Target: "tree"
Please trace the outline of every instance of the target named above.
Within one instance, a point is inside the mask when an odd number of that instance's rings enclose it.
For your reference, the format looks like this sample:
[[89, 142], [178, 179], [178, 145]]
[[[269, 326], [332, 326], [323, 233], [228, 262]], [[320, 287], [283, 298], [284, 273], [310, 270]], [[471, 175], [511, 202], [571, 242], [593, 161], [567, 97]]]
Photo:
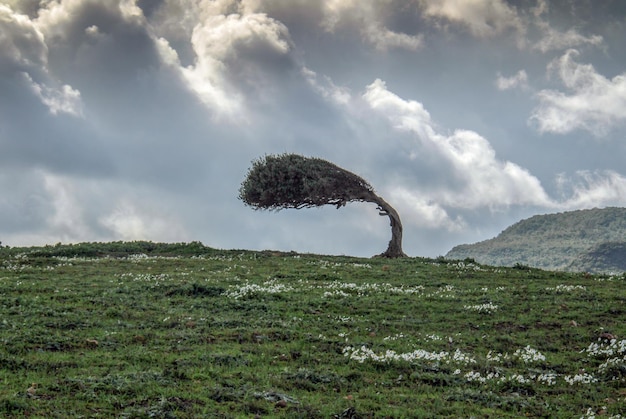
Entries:
[[379, 256], [393, 258], [406, 256], [402, 250], [402, 226], [399, 215], [393, 207], [375, 193], [373, 187], [360, 177], [323, 159], [306, 157], [294, 154], [284, 154], [280, 155], [268, 155], [253, 161], [248, 173], [239, 190], [239, 199], [254, 209], [277, 210], [292, 208], [298, 209], [330, 205], [335, 205], [338, 209], [350, 202], [370, 202], [376, 204], [381, 216], [389, 216], [392, 234], [387, 250]]

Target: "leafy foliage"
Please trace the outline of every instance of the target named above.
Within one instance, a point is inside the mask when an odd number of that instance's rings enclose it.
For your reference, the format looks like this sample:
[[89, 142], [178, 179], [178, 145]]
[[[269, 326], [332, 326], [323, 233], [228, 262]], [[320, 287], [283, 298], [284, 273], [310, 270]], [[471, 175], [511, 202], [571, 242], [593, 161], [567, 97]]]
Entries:
[[309, 158], [294, 154], [284, 154], [280, 155], [269, 155], [254, 161], [239, 191], [239, 198], [246, 204], [255, 209], [278, 210], [288, 208], [296, 209], [321, 206], [331, 204], [339, 208], [349, 202], [358, 201], [376, 203], [380, 216], [389, 216], [392, 234], [387, 250], [378, 256], [390, 258], [407, 257], [402, 248], [402, 225], [397, 211], [383, 199], [375, 194], [372, 186], [360, 177], [325, 160], [317, 158]]
[[[624, 266], [618, 261], [625, 258], [625, 254], [615, 247], [609, 256], [610, 245], [596, 251], [592, 251], [595, 247], [604, 243], [618, 242], [626, 242], [626, 208], [606, 208], [602, 209], [580, 210], [555, 214], [537, 215], [514, 224], [494, 238], [473, 244], [466, 244], [454, 247], [445, 257], [453, 259], [473, 258], [481, 263], [500, 266], [524, 265], [546, 269], [600, 272], [615, 271], [615, 266]], [[589, 258], [599, 257], [595, 262]], [[584, 256], [585, 264], [579, 261]]]
[[239, 191], [239, 197], [246, 204], [256, 209], [264, 209], [277, 210], [287, 208], [299, 208], [314, 207], [329, 204], [339, 207], [351, 201], [372, 201], [373, 189], [370, 184], [360, 177], [325, 160], [318, 158], [309, 158], [294, 154], [284, 154], [282, 155], [268, 155], [254, 161]]

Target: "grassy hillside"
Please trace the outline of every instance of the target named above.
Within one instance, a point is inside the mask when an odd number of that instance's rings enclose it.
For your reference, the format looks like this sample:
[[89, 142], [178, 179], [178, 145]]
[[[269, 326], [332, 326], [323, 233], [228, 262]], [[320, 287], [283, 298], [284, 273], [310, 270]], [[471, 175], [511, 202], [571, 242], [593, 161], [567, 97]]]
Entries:
[[[603, 258], [606, 264], [588, 259], [595, 254], [589, 252], [598, 245], [610, 242], [626, 242], [626, 208], [606, 208], [602, 209], [583, 210], [554, 214], [538, 215], [519, 222], [506, 229], [495, 238], [477, 243], [457, 246], [446, 255], [447, 258], [456, 259], [472, 258], [482, 263], [498, 266], [512, 266], [519, 264], [546, 269], [557, 270], [573, 269], [583, 271], [593, 269], [593, 272], [611, 271], [614, 266], [626, 259], [626, 253], [612, 253], [612, 259]], [[578, 263], [578, 259], [585, 256], [586, 263]]]
[[594, 246], [577, 256], [567, 270], [585, 272], [626, 272], [626, 242], [606, 242]]
[[557, 273], [526, 268], [495, 268], [466, 261], [412, 258], [389, 260], [263, 252], [213, 250], [198, 243], [166, 245], [138, 242], [0, 250], [0, 417], [186, 418], [277, 417], [292, 418], [517, 417], [616, 418], [626, 410], [626, 297], [623, 292], [626, 276]]

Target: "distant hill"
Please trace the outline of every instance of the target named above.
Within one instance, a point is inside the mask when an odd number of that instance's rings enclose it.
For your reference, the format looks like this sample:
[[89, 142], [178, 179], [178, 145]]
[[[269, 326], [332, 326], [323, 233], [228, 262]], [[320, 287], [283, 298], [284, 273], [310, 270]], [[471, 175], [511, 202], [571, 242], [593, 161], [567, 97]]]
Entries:
[[626, 242], [608, 242], [596, 245], [587, 251], [579, 255], [570, 265], [567, 270], [574, 271], [580, 271], [597, 273], [598, 272], [626, 272]]
[[472, 258], [480, 263], [498, 266], [512, 266], [518, 264], [552, 270], [604, 272], [626, 271], [626, 208], [613, 208], [582, 210], [553, 214], [539, 215], [523, 220], [507, 228], [495, 238], [476, 243], [456, 246], [445, 257], [450, 259], [459, 259]]

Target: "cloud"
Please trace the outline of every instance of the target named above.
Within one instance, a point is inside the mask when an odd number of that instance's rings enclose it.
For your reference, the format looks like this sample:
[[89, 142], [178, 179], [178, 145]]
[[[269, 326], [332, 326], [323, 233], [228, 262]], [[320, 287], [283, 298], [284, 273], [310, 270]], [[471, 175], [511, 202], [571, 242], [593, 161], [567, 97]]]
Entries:
[[[183, 11], [185, 29], [173, 24], [170, 17], [153, 22], [157, 49], [164, 63], [176, 68], [192, 92], [218, 117], [236, 118], [240, 122], [246, 118], [246, 107], [251, 99], [262, 101], [271, 99], [271, 89], [284, 74], [296, 68], [295, 59], [291, 56], [292, 46], [288, 29], [283, 24], [263, 13], [250, 12], [250, 7], [230, 1], [202, 2], [196, 6], [197, 16]], [[188, 65], [182, 64], [178, 51], [185, 51], [183, 47], [174, 48], [181, 43], [174, 38], [174, 45], [158, 34], [167, 34], [173, 30], [171, 26], [178, 27], [185, 33], [189, 26], [194, 26], [189, 34], [190, 52], [186, 51], [192, 62]], [[173, 6], [173, 2], [166, 2], [163, 7], [168, 11]], [[168, 16], [162, 12], [160, 16]]]
[[561, 208], [566, 209], [591, 208], [609, 206], [624, 206], [626, 203], [626, 177], [612, 170], [594, 171], [583, 170], [577, 171], [573, 177], [569, 177], [564, 174], [557, 176], [557, 186], [559, 191], [564, 198], [560, 205]]
[[432, 121], [430, 115], [418, 101], [404, 100], [388, 90], [384, 82], [379, 79], [368, 86], [363, 97], [372, 108], [386, 117], [394, 129], [411, 133], [418, 140], [411, 154], [415, 165], [431, 165], [435, 162], [439, 172], [447, 173], [442, 184], [433, 189], [425, 189], [426, 185], [418, 180], [415, 186], [417, 190], [422, 189], [430, 199], [440, 205], [457, 208], [472, 209], [482, 207], [501, 208], [513, 205], [550, 205], [550, 200], [537, 178], [533, 176], [526, 170], [514, 163], [497, 159], [495, 151], [486, 139], [475, 132], [468, 130], [457, 130], [450, 134], [443, 133]]
[[87, 239], [90, 235], [89, 229], [85, 222], [83, 214], [82, 207], [75, 198], [75, 192], [71, 180], [49, 173], [42, 172], [42, 176], [45, 189], [51, 200], [53, 211], [48, 215], [47, 222], [50, 230], [60, 237], [65, 241], [79, 241]]
[[115, 239], [120, 240], [142, 240], [175, 241], [175, 242], [188, 240], [189, 236], [185, 231], [183, 226], [174, 218], [166, 217], [151, 210], [145, 207], [139, 207], [127, 200], [122, 200], [111, 213], [103, 216], [99, 220], [100, 224], [110, 231]]
[[323, 6], [324, 18], [322, 22], [322, 27], [329, 32], [333, 32], [340, 27], [350, 27], [358, 30], [365, 41], [379, 50], [384, 50], [396, 48], [411, 50], [418, 50], [423, 45], [423, 34], [411, 34], [392, 30], [387, 27], [387, 21], [395, 9], [389, 6], [390, 2], [364, 2], [356, 0], [325, 0]]
[[175, 213], [176, 199], [164, 190], [156, 190], [144, 185], [132, 185], [117, 180], [85, 179], [53, 173], [47, 170], [39, 169], [16, 176], [0, 170], [0, 187], [7, 191], [0, 200], [0, 216], [10, 219], [14, 229], [3, 229], [3, 240], [9, 241], [14, 245], [31, 245], [58, 242], [68, 242], [122, 240], [184, 241], [191, 239], [179, 215]]
[[500, 90], [507, 90], [515, 88], [528, 88], [528, 78], [527, 74], [525, 70], [520, 70], [514, 75], [510, 77], [505, 77], [498, 73], [496, 81], [496, 87]]
[[564, 32], [557, 31], [547, 24], [542, 25], [543, 33], [541, 40], [534, 44], [532, 48], [540, 51], [544, 53], [555, 50], [564, 50], [585, 45], [599, 46], [603, 44], [603, 37], [598, 35], [584, 36], [574, 29], [569, 29]]
[[129, 106], [141, 96], [137, 94], [152, 76], [164, 70], [157, 43], [144, 16], [133, 0], [107, 0], [103, 1], [85, 0], [67, 0], [62, 2], [52, 1], [43, 3], [34, 22], [44, 36], [48, 51], [48, 65], [49, 73], [59, 80], [58, 90], [64, 85], [70, 85], [74, 90], [78, 90], [84, 104], [84, 112], [92, 111], [91, 115], [102, 116], [106, 104], [116, 107]]
[[398, 208], [406, 209], [410, 217], [408, 217], [408, 223], [405, 222], [405, 226], [410, 223], [413, 227], [428, 229], [444, 228], [449, 231], [461, 231], [468, 226], [465, 221], [460, 217], [452, 218], [445, 208], [428, 198], [421, 196], [419, 191], [408, 187], [397, 186], [390, 189], [390, 198]]
[[25, 86], [49, 109], [52, 114], [67, 113], [79, 117], [82, 113], [82, 104], [79, 91], [66, 84], [62, 85], [52, 77], [48, 68], [48, 47], [45, 41], [45, 36], [38, 26], [36, 21], [31, 20], [28, 16], [14, 12], [8, 5], [0, 4], [0, 75], [16, 78], [17, 82]]
[[[14, 176], [12, 183], [19, 188], [7, 194], [9, 198], [5, 203], [0, 203], [0, 213], [4, 215], [11, 208], [19, 213], [10, 214], [11, 220], [21, 227], [5, 235], [12, 243], [23, 244], [41, 244], [57, 242], [76, 242], [93, 240], [95, 233], [90, 223], [89, 209], [82, 200], [84, 193], [82, 185], [70, 176], [59, 175], [43, 169], [37, 169], [30, 172], [22, 172], [20, 180]], [[4, 183], [1, 174], [0, 184]]]
[[52, 114], [65, 113], [75, 116], [82, 116], [82, 110], [83, 106], [80, 92], [68, 85], [64, 85], [58, 89], [49, 87], [44, 84], [40, 84], [34, 81], [27, 73], [23, 73], [25, 80], [30, 86], [34, 94], [40, 99], [43, 104], [47, 106]]
[[419, 0], [423, 8], [423, 12], [426, 17], [433, 19], [442, 19], [463, 26], [473, 35], [479, 37], [490, 37], [502, 33], [510, 28], [524, 34], [525, 27], [515, 8], [500, 0], [479, 0], [469, 1], [447, 0]]
[[47, 64], [47, 47], [44, 41], [44, 36], [28, 16], [14, 12], [10, 7], [4, 4], [0, 4], [0, 73], [5, 75], [26, 72], [35, 72], [39, 74], [44, 72]]
[[15, 234], [19, 232], [40, 230], [48, 213], [53, 210], [44, 197], [46, 193], [42, 185], [41, 176], [37, 173], [12, 169], [3, 164], [0, 174], [0, 188], [3, 192], [0, 196], [0, 221], [9, 220], [2, 225], [3, 235], [0, 239], [4, 240], [8, 234]]
[[541, 132], [548, 132], [564, 134], [577, 130], [585, 130], [598, 137], [604, 136], [612, 129], [626, 122], [626, 72], [609, 79], [598, 73], [592, 64], [580, 64], [575, 60], [579, 55], [579, 51], [571, 49], [567, 51], [563, 56], [551, 62], [548, 67], [549, 73], [555, 73], [569, 93], [548, 89], [536, 93], [539, 104], [533, 111], [529, 121], [533, 125]]
[[92, 35], [102, 30], [102, 34], [115, 32], [117, 24], [124, 22], [136, 27], [141, 27], [145, 22], [141, 9], [135, 4], [135, 0], [59, 0], [41, 2], [36, 21], [39, 28], [52, 43], [68, 42], [70, 46], [78, 46], [77, 42], [82, 42], [86, 33]]
[[329, 77], [322, 77], [320, 82], [320, 77], [313, 71], [305, 67], [302, 70], [302, 75], [317, 94], [339, 105], [348, 105], [351, 100], [351, 94], [348, 88], [337, 86]]
[[598, 46], [602, 45], [604, 40], [602, 36], [596, 35], [586, 36], [582, 34], [575, 28], [569, 28], [565, 31], [560, 31], [552, 27], [549, 21], [542, 17], [549, 14], [550, 7], [547, 1], [543, 0], [539, 0], [534, 8], [531, 9], [534, 18], [533, 22], [539, 29], [541, 33], [541, 39], [532, 45], [532, 49], [538, 50], [544, 53], [555, 50], [564, 50], [585, 45]]
[[[466, 217], [476, 211], [505, 212], [524, 207], [542, 211], [567, 210], [626, 204], [626, 177], [612, 170], [575, 171], [573, 176], [559, 175], [556, 180], [558, 196], [553, 197], [548, 194], [537, 177], [516, 163], [498, 158], [494, 149], [486, 139], [474, 131], [459, 129], [449, 132], [435, 124], [430, 114], [419, 101], [403, 99], [389, 90], [384, 82], [379, 79], [367, 86], [362, 98], [375, 114], [366, 118], [373, 120], [376, 114], [384, 120], [395, 133], [389, 137], [395, 142], [387, 144], [385, 149], [375, 150], [381, 160], [394, 159], [393, 175], [387, 177], [386, 182], [377, 179], [383, 186], [383, 191], [397, 207], [407, 227], [423, 229], [444, 229], [451, 233], [467, 232], [468, 226]], [[380, 166], [375, 159], [371, 164]], [[402, 157], [399, 150], [405, 153]]]

